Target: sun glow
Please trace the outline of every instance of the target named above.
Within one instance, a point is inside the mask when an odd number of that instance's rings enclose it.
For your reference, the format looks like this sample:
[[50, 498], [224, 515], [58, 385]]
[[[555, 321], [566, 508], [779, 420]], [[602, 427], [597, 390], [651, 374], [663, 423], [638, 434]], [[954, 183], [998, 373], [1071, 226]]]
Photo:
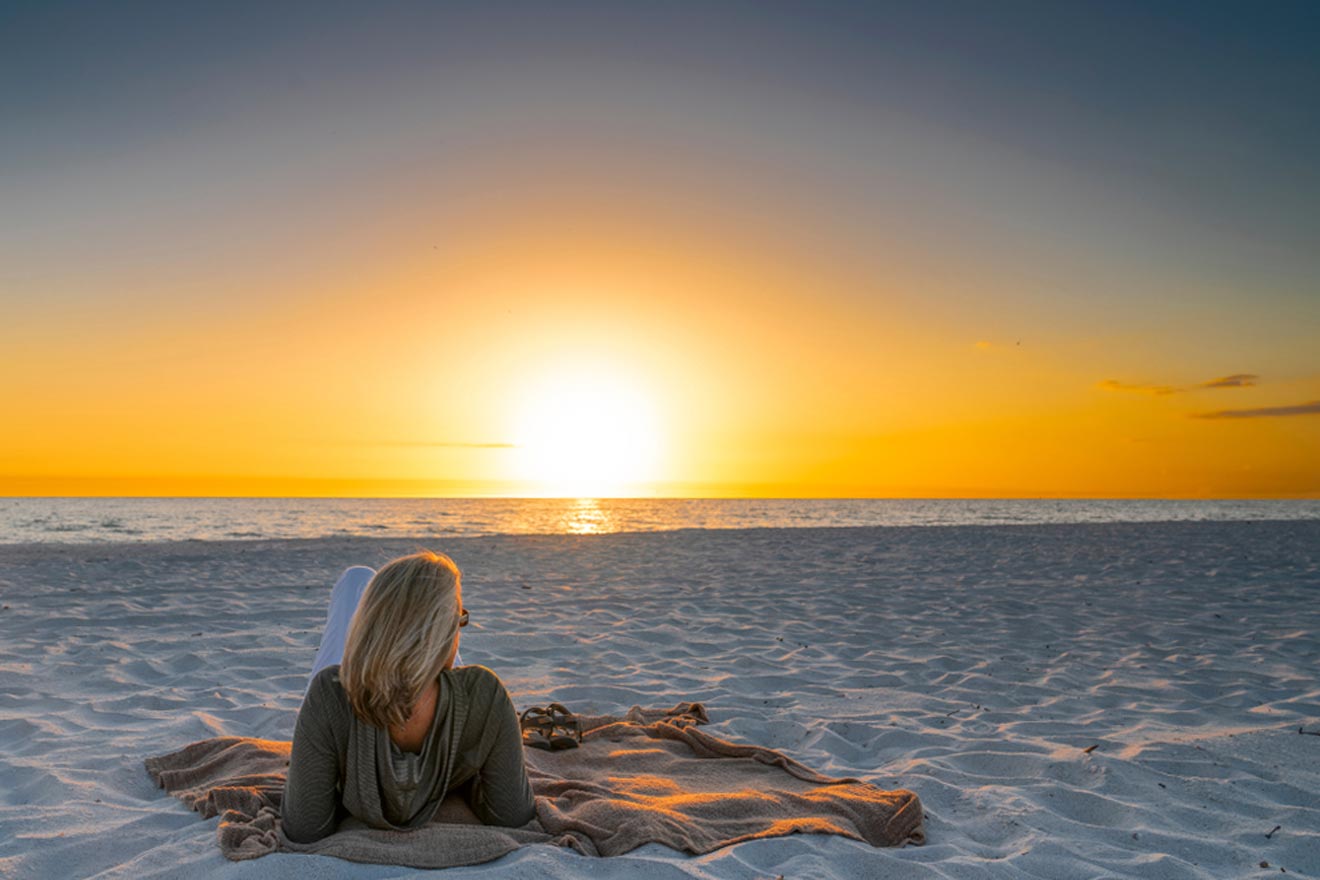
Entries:
[[557, 497], [605, 497], [645, 493], [644, 483], [654, 480], [660, 445], [658, 427], [653, 406], [644, 393], [622, 381], [606, 377], [547, 377], [524, 397], [516, 420], [517, 478], [527, 483], [535, 494]]

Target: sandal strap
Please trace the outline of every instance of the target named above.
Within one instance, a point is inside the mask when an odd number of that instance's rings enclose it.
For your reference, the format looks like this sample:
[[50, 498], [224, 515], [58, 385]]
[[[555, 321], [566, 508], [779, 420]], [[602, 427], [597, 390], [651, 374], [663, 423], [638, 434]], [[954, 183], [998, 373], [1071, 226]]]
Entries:
[[549, 704], [548, 709], [556, 729], [563, 730], [566, 735], [575, 736], [578, 742], [582, 742], [582, 726], [580, 718], [570, 711], [562, 704], [556, 702]]
[[534, 729], [544, 730], [553, 725], [553, 715], [544, 708], [538, 706], [534, 706], [524, 710], [519, 717], [520, 726], [523, 730]]

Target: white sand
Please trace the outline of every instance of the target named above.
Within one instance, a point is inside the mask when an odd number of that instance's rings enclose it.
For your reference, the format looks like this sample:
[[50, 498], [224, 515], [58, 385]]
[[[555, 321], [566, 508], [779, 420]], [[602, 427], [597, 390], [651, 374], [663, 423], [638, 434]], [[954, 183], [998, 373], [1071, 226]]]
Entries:
[[[520, 706], [553, 698], [588, 712], [697, 699], [709, 704], [717, 733], [782, 749], [822, 771], [915, 790], [927, 805], [929, 845], [884, 851], [835, 837], [799, 836], [747, 843], [695, 859], [653, 845], [621, 859], [590, 860], [549, 847], [531, 847], [489, 865], [446, 872], [446, 877], [786, 877], [1207, 878], [1320, 875], [1320, 736], [1298, 735], [1299, 726], [1320, 731], [1320, 522], [739, 531], [436, 541], [462, 566], [473, 623], [465, 632], [464, 658], [498, 670]], [[0, 877], [402, 877], [426, 873], [286, 854], [229, 864], [215, 848], [214, 827], [150, 785], [141, 759], [216, 734], [289, 738], [332, 583], [343, 566], [379, 563], [420, 546], [411, 542], [346, 539], [62, 547], [0, 546], [0, 790]]]

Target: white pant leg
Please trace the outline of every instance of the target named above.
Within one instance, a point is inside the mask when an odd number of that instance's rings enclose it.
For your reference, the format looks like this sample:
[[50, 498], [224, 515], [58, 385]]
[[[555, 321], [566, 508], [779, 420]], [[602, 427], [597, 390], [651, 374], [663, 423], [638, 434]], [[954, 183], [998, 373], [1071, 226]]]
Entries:
[[308, 679], [308, 684], [324, 667], [341, 663], [349, 624], [367, 585], [376, 572], [367, 566], [351, 566], [343, 572], [333, 588], [325, 626], [319, 648]]

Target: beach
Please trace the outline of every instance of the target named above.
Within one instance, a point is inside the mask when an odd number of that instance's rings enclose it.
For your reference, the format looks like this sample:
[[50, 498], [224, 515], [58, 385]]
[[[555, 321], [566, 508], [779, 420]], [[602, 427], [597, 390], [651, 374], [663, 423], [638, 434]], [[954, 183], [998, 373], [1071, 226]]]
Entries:
[[1320, 699], [1320, 521], [864, 528], [688, 530], [591, 536], [504, 536], [416, 540], [354, 538], [0, 546], [0, 878], [395, 878], [429, 873], [285, 853], [228, 863], [215, 846], [216, 819], [204, 820], [152, 785], [142, 759], [221, 734], [289, 740], [336, 576], [350, 564], [372, 565], [423, 548], [449, 553], [464, 572], [464, 661], [495, 669], [520, 707], [555, 700], [588, 714], [696, 700], [707, 705], [714, 734], [779, 749], [819, 771], [917, 792], [926, 810], [926, 846], [883, 850], [837, 836], [799, 835], [744, 843], [695, 858], [653, 845], [622, 857], [593, 860], [549, 846], [530, 846], [490, 864], [445, 871], [445, 877], [978, 878], [1320, 876], [1320, 735]]

